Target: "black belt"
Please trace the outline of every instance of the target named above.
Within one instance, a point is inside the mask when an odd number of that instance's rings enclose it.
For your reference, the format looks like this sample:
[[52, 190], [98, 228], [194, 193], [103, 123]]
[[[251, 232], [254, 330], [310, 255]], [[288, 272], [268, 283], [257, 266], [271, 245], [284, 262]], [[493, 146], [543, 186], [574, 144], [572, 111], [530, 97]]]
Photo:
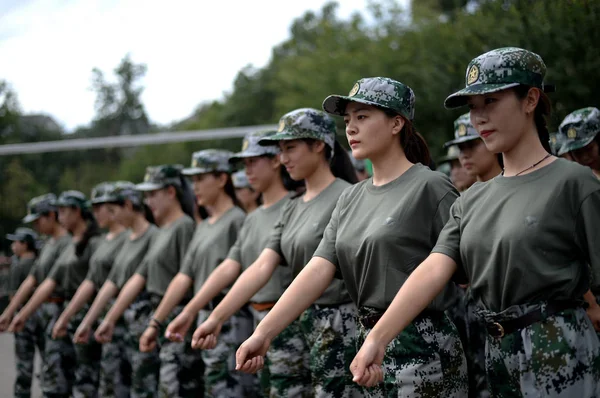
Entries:
[[566, 310], [585, 306], [584, 302], [577, 300], [569, 300], [565, 301], [560, 301], [548, 302], [544, 312], [539, 308], [517, 318], [505, 320], [500, 322], [488, 321], [486, 326], [488, 333], [491, 337], [500, 338], [504, 336], [543, 320], [553, 315]]
[[[363, 316], [359, 314], [358, 319], [361, 324], [364, 328], [369, 329], [373, 328], [376, 324], [381, 318], [386, 311], [381, 312]], [[419, 314], [414, 318], [413, 322], [418, 320], [424, 317], [439, 317], [445, 314], [441, 311], [433, 310], [429, 309], [425, 309]]]

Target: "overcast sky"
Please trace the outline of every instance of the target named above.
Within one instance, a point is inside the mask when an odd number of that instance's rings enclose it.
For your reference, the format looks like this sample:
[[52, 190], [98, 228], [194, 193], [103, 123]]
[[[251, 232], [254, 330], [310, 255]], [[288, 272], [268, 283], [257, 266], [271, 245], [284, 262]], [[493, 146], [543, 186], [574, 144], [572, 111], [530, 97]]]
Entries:
[[[50, 114], [68, 130], [89, 123], [94, 113], [94, 95], [89, 89], [92, 68], [99, 67], [108, 76], [127, 52], [131, 53], [134, 62], [147, 64], [148, 71], [144, 81], [145, 89], [143, 100], [151, 120], [163, 125], [189, 116], [199, 103], [219, 98], [229, 89], [238, 70], [250, 63], [260, 67], [268, 63], [272, 47], [289, 37], [289, 25], [307, 9], [320, 10], [325, 0], [219, 0], [175, 0], [171, 1], [107, 0], [0, 0], [0, 79], [5, 79], [12, 85], [25, 112], [41, 112]], [[365, 11], [367, 0], [340, 0], [339, 16], [346, 18], [355, 10]]]

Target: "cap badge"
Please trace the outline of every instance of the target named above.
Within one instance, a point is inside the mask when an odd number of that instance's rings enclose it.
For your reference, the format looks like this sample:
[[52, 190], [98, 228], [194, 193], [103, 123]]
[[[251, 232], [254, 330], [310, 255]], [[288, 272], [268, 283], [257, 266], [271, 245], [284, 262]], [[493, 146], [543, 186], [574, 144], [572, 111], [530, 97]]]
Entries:
[[249, 145], [249, 143], [247, 139], [244, 139], [243, 142], [242, 147], [242, 151], [246, 151]]
[[285, 121], [283, 120], [282, 119], [279, 123], [278, 132], [282, 132], [284, 130], [285, 126]]
[[358, 93], [359, 89], [360, 88], [359, 83], [355, 83], [355, 84], [349, 93], [348, 96], [352, 97]]
[[465, 136], [467, 132], [467, 128], [466, 125], [462, 124], [461, 123], [458, 127], [458, 136], [461, 137]]
[[567, 132], [567, 136], [569, 139], [573, 139], [577, 137], [577, 132], [575, 128], [571, 127], [572, 128], [569, 128]]
[[479, 69], [477, 65], [472, 65], [468, 72], [467, 81], [467, 85], [471, 85], [477, 81], [479, 76]]

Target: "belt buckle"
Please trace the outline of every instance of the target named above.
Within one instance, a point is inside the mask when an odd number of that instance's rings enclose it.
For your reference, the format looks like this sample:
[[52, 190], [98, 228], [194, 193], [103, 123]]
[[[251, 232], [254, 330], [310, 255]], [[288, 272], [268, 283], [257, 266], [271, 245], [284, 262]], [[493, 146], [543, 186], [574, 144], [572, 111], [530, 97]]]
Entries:
[[496, 322], [494, 322], [493, 321], [492, 326], [494, 326], [498, 332], [498, 335], [493, 337], [502, 338], [505, 334], [505, 332], [503, 327], [500, 323]]

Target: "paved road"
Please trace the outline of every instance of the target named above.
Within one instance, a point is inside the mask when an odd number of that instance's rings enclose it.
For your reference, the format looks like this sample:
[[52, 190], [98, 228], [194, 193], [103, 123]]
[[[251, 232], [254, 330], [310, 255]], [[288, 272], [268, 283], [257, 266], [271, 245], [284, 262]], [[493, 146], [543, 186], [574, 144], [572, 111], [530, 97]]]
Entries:
[[[0, 398], [13, 398], [13, 385], [15, 377], [14, 341], [12, 334], [6, 333], [0, 333]], [[32, 389], [32, 398], [41, 398], [41, 392], [37, 378], [34, 377], [34, 381]], [[39, 374], [39, 365], [40, 363], [39, 356], [36, 356], [36, 360], [35, 364], [36, 368], [36, 374]]]

